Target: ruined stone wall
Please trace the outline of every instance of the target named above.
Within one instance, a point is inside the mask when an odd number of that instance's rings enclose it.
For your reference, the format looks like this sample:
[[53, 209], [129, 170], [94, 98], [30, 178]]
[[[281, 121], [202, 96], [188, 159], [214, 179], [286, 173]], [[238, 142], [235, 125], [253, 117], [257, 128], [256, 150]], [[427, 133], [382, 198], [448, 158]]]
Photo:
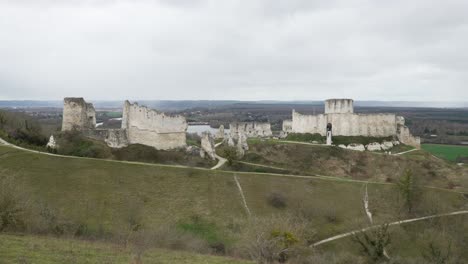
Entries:
[[398, 138], [401, 143], [408, 145], [413, 146], [419, 149], [420, 147], [421, 142], [419, 137], [416, 137], [411, 134], [409, 129], [408, 127], [403, 125], [399, 125], [398, 128]]
[[232, 122], [234, 123], [230, 123], [230, 133], [231, 137], [236, 138], [238, 137], [239, 133], [243, 133], [244, 134], [248, 137], [268, 137], [272, 136], [271, 126], [270, 123], [252, 122]]
[[97, 140], [104, 141], [109, 147], [116, 148], [120, 148], [128, 146], [128, 141], [127, 137], [126, 130], [122, 129], [94, 129], [92, 130], [84, 130], [83, 133], [86, 137], [92, 138]]
[[68, 131], [74, 129], [80, 130], [93, 129], [95, 128], [96, 122], [95, 109], [91, 103], [86, 103], [83, 98], [64, 98], [63, 116], [62, 127], [62, 131]]
[[282, 131], [288, 133], [292, 131], [292, 120], [283, 120], [282, 125]]
[[332, 123], [332, 131], [333, 135], [342, 136], [363, 136], [384, 137], [396, 135], [397, 131], [396, 118], [395, 114], [354, 114], [350, 113], [346, 114], [330, 114], [308, 115], [303, 115], [294, 111], [293, 110], [292, 126], [292, 132], [297, 133], [318, 133], [325, 137], [326, 133], [326, 127], [328, 123]]
[[329, 99], [325, 101], [325, 114], [329, 114], [340, 113], [345, 114], [354, 113], [354, 101], [351, 99]]
[[148, 108], [144, 106], [140, 106], [136, 103], [132, 104], [128, 101], [126, 101], [123, 108], [122, 129], [126, 130], [129, 144], [142, 144], [154, 147], [158, 149], [169, 149], [182, 147], [186, 146], [186, 137], [187, 123], [185, 118], [179, 115], [171, 116]]

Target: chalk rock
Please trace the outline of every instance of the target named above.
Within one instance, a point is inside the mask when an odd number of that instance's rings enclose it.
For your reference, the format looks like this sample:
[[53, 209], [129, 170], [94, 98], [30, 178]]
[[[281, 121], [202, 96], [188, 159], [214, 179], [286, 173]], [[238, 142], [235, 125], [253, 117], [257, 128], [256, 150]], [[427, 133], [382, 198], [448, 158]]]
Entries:
[[348, 148], [345, 146], [347, 145], [341, 144], [337, 146], [344, 149]]
[[399, 145], [400, 145], [400, 142], [396, 140], [392, 142], [394, 146]]
[[46, 146], [47, 147], [51, 149], [55, 149], [57, 148], [57, 144], [53, 135], [51, 135], [48, 142]]
[[[205, 154], [214, 161], [216, 159], [215, 152], [215, 146], [213, 138], [209, 132], [206, 132], [202, 133], [201, 143], [201, 147], [203, 151], [200, 152], [200, 155], [203, 159], [205, 156]], [[201, 153], [204, 152], [204, 154]]]
[[377, 143], [378, 142], [375, 142], [368, 144], [366, 147], [367, 150], [370, 151], [380, 151], [381, 149], [381, 144]]
[[218, 132], [216, 136], [218, 139], [224, 139], [225, 134], [224, 130], [224, 126], [222, 125], [221, 124], [218, 130]]
[[232, 147], [236, 146], [235, 145], [234, 139], [230, 136], [229, 135], [228, 142], [228, 146]]
[[365, 148], [363, 144], [357, 144], [351, 143], [353, 144], [348, 145], [347, 149], [358, 151], [365, 151]]
[[392, 148], [393, 148], [393, 143], [389, 141], [384, 141], [383, 143], [382, 141], [381, 148], [384, 150], [388, 150]]

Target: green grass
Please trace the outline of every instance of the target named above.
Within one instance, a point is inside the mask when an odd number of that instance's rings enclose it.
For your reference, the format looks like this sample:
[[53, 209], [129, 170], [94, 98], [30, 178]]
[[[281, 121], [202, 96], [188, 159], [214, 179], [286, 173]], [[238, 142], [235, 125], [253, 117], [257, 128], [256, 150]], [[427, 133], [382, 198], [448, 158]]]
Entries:
[[423, 144], [421, 148], [431, 153], [440, 158], [442, 158], [451, 161], [455, 161], [459, 157], [468, 157], [468, 146], [445, 145], [440, 144]]
[[[341, 180], [292, 177], [283, 177], [278, 174], [243, 172], [214, 171], [206, 169], [173, 167], [154, 164], [139, 164], [93, 159], [48, 156], [19, 150], [0, 145], [0, 176], [11, 176], [31, 203], [45, 204], [55, 212], [58, 219], [62, 219], [66, 223], [77, 223], [85, 227], [85, 237], [107, 237], [118, 236], [124, 231], [137, 225], [144, 234], [154, 232], [164, 227], [173, 227], [186, 234], [195, 236], [209, 244], [220, 242], [225, 244], [227, 253], [240, 246], [245, 236], [251, 235], [248, 230], [253, 223], [250, 219], [277, 219], [281, 217], [293, 217], [305, 219], [307, 223], [307, 229], [316, 234], [314, 240], [322, 239], [335, 234], [360, 227], [366, 220], [362, 207], [363, 183], [348, 182]], [[398, 194], [395, 186], [388, 184], [369, 184], [369, 191], [373, 201], [371, 205], [376, 214], [376, 221], [385, 221], [395, 218], [398, 207]], [[434, 199], [441, 210], [457, 210], [463, 206], [464, 198], [458, 194], [441, 190], [425, 189], [424, 193]], [[276, 208], [269, 203], [269, 196], [278, 192], [285, 200], [286, 207]], [[252, 217], [248, 217], [233, 175], [237, 175]], [[429, 204], [421, 204], [421, 208], [417, 208], [416, 214], [427, 212]], [[339, 158], [348, 152], [327, 153], [330, 157], [335, 154]], [[304, 161], [314, 160], [309, 155]]]
[[[293, 174], [310, 175], [324, 175], [340, 177], [350, 179], [379, 181], [380, 182], [395, 182], [405, 169], [411, 169], [421, 180], [421, 184], [441, 187], [444, 188], [453, 188], [454, 185], [459, 185], [460, 171], [456, 166], [442, 160], [437, 160], [424, 151], [416, 151], [400, 156], [396, 156], [346, 150], [336, 147], [329, 147], [299, 144], [274, 144], [270, 141], [250, 141], [250, 148], [242, 160], [243, 161], [280, 168]], [[399, 147], [399, 150], [407, 150], [407, 148]], [[246, 170], [245, 166], [240, 170]]]
[[[0, 263], [25, 263], [46, 264], [55, 263], [59, 264], [64, 263], [94, 263], [98, 264], [105, 263], [131, 263], [136, 254], [136, 250], [129, 247], [123, 247], [108, 243], [48, 237], [11, 235], [0, 234]], [[204, 255], [180, 251], [176, 251], [150, 248], [143, 251], [141, 259], [143, 263], [162, 263], [219, 264], [223, 263], [242, 264], [253, 263], [248, 261], [208, 255]]]
[[[465, 263], [468, 259], [468, 251], [466, 251], [467, 243], [466, 241], [468, 232], [468, 216], [464, 215], [458, 215], [404, 224], [390, 227], [389, 230], [391, 244], [385, 248], [389, 255], [394, 259], [398, 258], [407, 261], [411, 261], [411, 259], [418, 259], [419, 261], [408, 263], [437, 263], [424, 258], [430, 255], [430, 243], [436, 246], [436, 249], [441, 251], [443, 255], [447, 254], [447, 250], [450, 246], [451, 263]], [[360, 254], [361, 249], [357, 243], [353, 241], [351, 236], [345, 238], [333, 241], [327, 244], [320, 245], [318, 249], [328, 251], [347, 251], [353, 254]]]

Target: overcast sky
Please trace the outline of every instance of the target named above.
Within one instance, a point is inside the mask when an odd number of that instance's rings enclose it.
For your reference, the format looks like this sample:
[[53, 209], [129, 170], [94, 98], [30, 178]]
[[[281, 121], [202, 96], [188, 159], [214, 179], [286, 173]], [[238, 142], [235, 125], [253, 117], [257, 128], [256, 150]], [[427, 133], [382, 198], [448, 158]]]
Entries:
[[277, 0], [97, 0], [0, 0], [0, 99], [60, 99], [66, 96], [81, 96], [87, 99], [167, 99], [318, 100], [336, 97], [348, 97], [360, 100], [468, 101], [468, 1], [393, 0], [389, 1]]

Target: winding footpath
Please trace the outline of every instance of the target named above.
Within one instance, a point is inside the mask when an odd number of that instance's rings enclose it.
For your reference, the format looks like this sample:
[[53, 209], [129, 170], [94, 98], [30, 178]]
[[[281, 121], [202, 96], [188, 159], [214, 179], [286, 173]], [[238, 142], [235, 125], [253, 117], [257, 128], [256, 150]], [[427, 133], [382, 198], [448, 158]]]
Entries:
[[[457, 211], [449, 213], [432, 215], [423, 217], [409, 219], [388, 223], [389, 226], [399, 225], [414, 222], [421, 221], [429, 219], [444, 217], [450, 216], [454, 216], [459, 215], [468, 214], [468, 210], [464, 210], [460, 211]], [[311, 245], [311, 247], [315, 247], [333, 241], [353, 235], [380, 227], [382, 225], [373, 225], [373, 226], [344, 233], [327, 238], [317, 242]]]

